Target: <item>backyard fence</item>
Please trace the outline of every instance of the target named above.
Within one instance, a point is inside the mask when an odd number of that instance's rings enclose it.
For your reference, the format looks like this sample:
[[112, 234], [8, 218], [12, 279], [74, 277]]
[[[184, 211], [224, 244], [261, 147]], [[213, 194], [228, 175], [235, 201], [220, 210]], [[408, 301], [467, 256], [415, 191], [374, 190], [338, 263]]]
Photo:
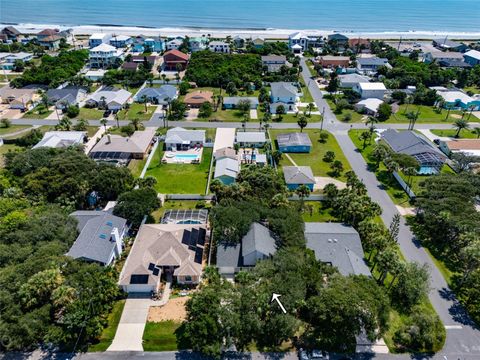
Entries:
[[408, 195], [410, 199], [414, 199], [416, 196], [409, 186], [399, 174], [395, 171], [394, 170], [393, 175], [399, 184], [407, 194]]
[[168, 200], [198, 200], [196, 201], [205, 200], [212, 200], [214, 196], [212, 195], [189, 194], [165, 194], [165, 199]]

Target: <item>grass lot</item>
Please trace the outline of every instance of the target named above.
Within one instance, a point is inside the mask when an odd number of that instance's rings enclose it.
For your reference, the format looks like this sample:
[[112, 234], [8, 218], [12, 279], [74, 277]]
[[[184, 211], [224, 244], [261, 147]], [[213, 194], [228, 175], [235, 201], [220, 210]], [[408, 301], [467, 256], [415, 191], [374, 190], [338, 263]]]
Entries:
[[480, 92], [480, 88], [476, 86], [471, 86], [469, 87], [465, 87], [463, 90], [467, 92], [470, 91], [474, 93], [475, 94], [479, 94]]
[[[360, 114], [353, 110], [349, 109], [345, 109], [340, 113], [338, 113], [334, 112], [334, 113], [339, 121], [345, 121], [344, 119], [349, 113], [351, 117], [351, 120], [347, 122], [362, 122], [364, 115]], [[330, 108], [334, 111], [335, 109], [335, 105], [333, 101], [330, 97], [325, 97], [326, 100]]]
[[[299, 81], [300, 82], [303, 94], [303, 97], [301, 97], [301, 102], [310, 103], [314, 103], [314, 100], [307, 86], [306, 85], [304, 80], [302, 76], [300, 76]], [[314, 81], [313, 79], [312, 81]]]
[[88, 352], [101, 352], [106, 351], [112, 342], [114, 338], [123, 310], [125, 304], [125, 300], [118, 300], [114, 305], [112, 310], [107, 319], [108, 323], [107, 327], [104, 328], [99, 338], [99, 342], [88, 347]]
[[[243, 119], [243, 115], [241, 111], [235, 110], [227, 110], [217, 109], [219, 110], [213, 112], [211, 116], [207, 118], [198, 118], [194, 120], [197, 121], [212, 121], [233, 122], [241, 122]], [[251, 120], [254, 121], [256, 120]]]
[[38, 105], [37, 107], [25, 113], [22, 118], [27, 119], [44, 119], [54, 112], [52, 110], [44, 109], [46, 108], [42, 105]]
[[[343, 163], [344, 171], [338, 180], [345, 180], [344, 173], [352, 169], [349, 164], [333, 135], [330, 135], [326, 143], [322, 143], [318, 142], [320, 130], [318, 129], [305, 129], [302, 131], [308, 133], [312, 143], [312, 148], [310, 153], [292, 153], [288, 154], [298, 166], [311, 166], [314, 176], [331, 176], [330, 163], [324, 162], [322, 159], [327, 151], [333, 151], [336, 155], [336, 160], [339, 160]], [[274, 141], [278, 134], [294, 131], [299, 131], [297, 130], [285, 130], [270, 130], [270, 136]], [[288, 166], [292, 165], [288, 158], [284, 154], [280, 164], [282, 166]]]
[[183, 328], [181, 323], [172, 321], [165, 321], [156, 323], [152, 322], [147, 322], [145, 328], [143, 335], [143, 347], [145, 351], [174, 351], [189, 348], [189, 345], [184, 343], [179, 343], [177, 340], [177, 336], [181, 333]]
[[[429, 131], [438, 136], [443, 137], [455, 137], [457, 130], [453, 129], [445, 130], [434, 129]], [[475, 134], [472, 130], [465, 129], [460, 131], [459, 138], [466, 139], [475, 139], [479, 138], [479, 136]]]
[[196, 205], [200, 203], [199, 201], [191, 200], [168, 200], [166, 201], [165, 201], [161, 208], [152, 213], [152, 216], [155, 221], [155, 224], [159, 222], [163, 216], [166, 210], [176, 209], [181, 210], [196, 209]]
[[[271, 122], [276, 123], [292, 123], [296, 124], [298, 121], [298, 117], [294, 114], [286, 114], [282, 115], [282, 118], [279, 122], [278, 117], [276, 114], [272, 114], [272, 118]], [[321, 121], [321, 117], [322, 116], [313, 114], [314, 115], [308, 116], [307, 115], [307, 119], [308, 123], [319, 122]], [[257, 111], [259, 119], [263, 118], [264, 114], [259, 108]], [[313, 111], [317, 111], [316, 107]], [[257, 120], [250, 120], [253, 121], [259, 121]], [[303, 110], [299, 112], [301, 114]], [[307, 113], [308, 115], [308, 110]]]
[[31, 128], [31, 126], [29, 125], [11, 125], [8, 127], [0, 127], [0, 134], [1, 136], [5, 136], [12, 133], [23, 130], [24, 129]]
[[77, 119], [94, 120], [98, 120], [104, 117], [103, 116], [104, 111], [93, 108], [89, 108], [81, 107], [80, 110], [79, 115], [75, 118]]
[[128, 109], [124, 109], [118, 112], [118, 116], [119, 120], [130, 120], [136, 118], [141, 119], [139, 120], [145, 121], [150, 120], [153, 114], [156, 109], [156, 106], [147, 106], [147, 112], [145, 112], [145, 108], [144, 104], [132, 103]]
[[163, 156], [163, 143], [160, 143], [145, 176], [154, 176], [157, 180], [156, 190], [161, 193], [180, 194], [184, 193], [189, 194], [205, 194], [205, 191], [208, 178], [212, 152], [212, 148], [204, 148], [201, 164], [162, 164], [161, 160]]
[[302, 214], [302, 217], [305, 222], [332, 222], [336, 221], [336, 218], [330, 214], [332, 208], [323, 208], [322, 201], [305, 201], [305, 208]]
[[129, 162], [128, 167], [128, 168], [134, 177], [136, 178], [140, 177], [142, 171], [144, 167], [147, 160], [147, 158], [143, 159], [133, 159]]
[[430, 106], [416, 105], [408, 105], [401, 105], [398, 111], [394, 114], [385, 122], [388, 123], [408, 123], [409, 119], [405, 115], [407, 109], [407, 112], [416, 111], [420, 110], [419, 117], [416, 123], [453, 123], [457, 119], [454, 115], [460, 115], [463, 114], [459, 111], [450, 111], [449, 117], [450, 118], [446, 119], [447, 114], [447, 110], [442, 110], [440, 113], [436, 111], [436, 109]]

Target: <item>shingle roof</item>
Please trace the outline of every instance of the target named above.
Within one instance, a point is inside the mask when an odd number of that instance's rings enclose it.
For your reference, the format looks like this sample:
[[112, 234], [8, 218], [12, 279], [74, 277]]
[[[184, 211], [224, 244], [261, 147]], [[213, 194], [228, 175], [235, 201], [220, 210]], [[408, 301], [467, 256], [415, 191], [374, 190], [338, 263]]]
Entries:
[[148, 98], [157, 98], [159, 102], [164, 102], [168, 99], [173, 100], [177, 96], [177, 90], [175, 86], [169, 85], [164, 85], [159, 88], [146, 87], [140, 90], [135, 96], [137, 101], [141, 100], [142, 96], [146, 96]]
[[246, 256], [254, 252], [258, 252], [268, 256], [273, 255], [276, 251], [276, 241], [272, 233], [269, 229], [262, 225], [258, 223], [252, 223], [249, 230], [246, 235], [242, 239], [242, 256]]
[[261, 131], [255, 132], [248, 132], [238, 131], [236, 135], [237, 142], [250, 143], [262, 143], [266, 142], [265, 132]]
[[148, 127], [142, 131], [137, 131], [130, 137], [125, 137], [118, 135], [106, 135], [101, 138], [91, 151], [90, 154], [94, 154], [98, 152], [126, 153], [135, 154], [145, 154], [149, 147], [156, 132], [156, 128]]
[[42, 140], [33, 147], [33, 149], [42, 147], [59, 148], [64, 148], [75, 145], [83, 144], [84, 137], [86, 136], [86, 132], [80, 131], [49, 131], [44, 134]]
[[102, 98], [105, 98], [105, 102], [108, 104], [113, 101], [117, 103], [122, 104], [126, 103], [132, 94], [126, 90], [122, 89], [110, 88], [112, 89], [104, 89], [96, 92], [91, 95], [88, 100], [92, 100], [98, 103], [102, 101]]
[[480, 51], [476, 50], [471, 50], [467, 51], [464, 55], [465, 56], [471, 57], [480, 61]]
[[192, 130], [186, 129], [179, 127], [175, 127], [175, 128], [168, 130], [166, 136], [165, 143], [200, 142], [205, 143], [205, 138], [206, 130]]
[[337, 268], [341, 274], [347, 276], [351, 274], [371, 276], [370, 272], [363, 259], [364, 255], [362, 246], [359, 234], [353, 227], [338, 223], [311, 223], [307, 222], [305, 225], [305, 235], [307, 242], [307, 247], [314, 251], [317, 260], [326, 263], [330, 263]]
[[267, 55], [261, 57], [261, 61], [264, 63], [275, 62], [277, 63], [278, 62], [286, 63], [286, 56], [282, 55]]
[[240, 170], [240, 166], [238, 160], [227, 157], [223, 158], [222, 158], [217, 161], [215, 167], [214, 178], [217, 178], [223, 176], [227, 176], [236, 179], [237, 176]]
[[375, 65], [380, 66], [385, 65], [388, 63], [388, 59], [384, 58], [380, 58], [375, 57], [371, 58], [360, 58], [356, 60], [357, 62], [357, 64], [364, 66], [369, 66]]
[[270, 84], [271, 88], [271, 93], [273, 97], [294, 97], [297, 95], [298, 91], [297, 87], [292, 84], [293, 83], [281, 82], [274, 82]]
[[76, 87], [65, 87], [67, 88], [57, 89], [49, 89], [46, 94], [48, 98], [48, 100], [52, 102], [65, 101], [69, 104], [75, 104], [78, 96], [79, 92], [86, 92], [84, 89]]
[[76, 258], [81, 258], [102, 263], [107, 264], [111, 257], [116, 245], [115, 241], [111, 239], [111, 232], [116, 227], [121, 235], [126, 225], [126, 220], [103, 211], [78, 211], [70, 214], [79, 221], [77, 228], [80, 233], [76, 240], [66, 255]]
[[164, 59], [166, 56], [172, 55], [182, 59], [183, 60], [188, 61], [189, 59], [189, 55], [182, 52], [178, 50], [174, 49], [172, 50], [170, 50], [164, 53], [163, 55]]
[[310, 184], [315, 183], [315, 179], [312, 171], [309, 166], [284, 166], [283, 171], [286, 184]]
[[310, 139], [307, 133], [304, 133], [296, 132], [294, 133], [289, 133], [281, 134], [277, 135], [277, 139], [276, 139], [279, 147], [290, 146], [311, 146], [312, 144]]

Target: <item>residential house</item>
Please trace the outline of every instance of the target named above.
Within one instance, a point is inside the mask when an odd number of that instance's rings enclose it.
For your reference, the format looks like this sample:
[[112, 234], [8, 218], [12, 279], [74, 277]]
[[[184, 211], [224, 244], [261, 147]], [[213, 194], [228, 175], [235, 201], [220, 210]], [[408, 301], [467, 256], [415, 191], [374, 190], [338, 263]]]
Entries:
[[148, 66], [149, 68], [153, 68], [154, 65], [156, 61], [157, 57], [153, 55], [148, 56], [144, 55], [133, 55], [130, 61], [124, 62], [121, 67], [125, 70], [136, 71], [137, 71], [141, 64]]
[[465, 55], [459, 52], [455, 52], [447, 51], [449, 52], [437, 51], [430, 51], [432, 52], [427, 52], [424, 57], [424, 61], [428, 63], [453, 60], [459, 61], [463, 61]]
[[[151, 52], [155, 52], [159, 53], [165, 50], [165, 41], [160, 37], [151, 37], [137, 36], [133, 47], [132, 52], [136, 53]], [[175, 49], [181, 45], [178, 45]], [[171, 48], [167, 50], [174, 49]]]
[[368, 98], [363, 100], [362, 100], [355, 104], [354, 106], [357, 111], [363, 112], [368, 115], [376, 116], [378, 111], [379, 106], [383, 103], [383, 100], [376, 98]]
[[379, 68], [384, 66], [391, 69], [391, 65], [388, 63], [388, 59], [384, 58], [372, 57], [370, 58], [360, 58], [356, 60], [357, 62], [357, 72], [361, 74], [376, 74]]
[[133, 40], [130, 36], [124, 35], [114, 35], [112, 36], [114, 37], [110, 38], [109, 43], [110, 45], [115, 47], [116, 48], [124, 48], [132, 44], [133, 44]]
[[216, 160], [214, 175], [214, 179], [217, 179], [225, 185], [230, 185], [234, 183], [240, 171], [240, 164], [238, 160], [233, 158], [229, 156], [224, 156]]
[[49, 50], [56, 50], [58, 49], [60, 45], [60, 41], [65, 38], [65, 35], [58, 30], [56, 29], [45, 29], [43, 30], [37, 34], [37, 40], [40, 46], [42, 46]]
[[284, 166], [283, 169], [284, 178], [288, 189], [291, 190], [296, 190], [299, 186], [304, 185], [308, 187], [312, 192], [316, 181], [312, 171], [309, 166]]
[[338, 76], [339, 82], [341, 88], [348, 88], [352, 89], [353, 88], [360, 83], [366, 83], [370, 81], [370, 78], [359, 74], [353, 73], [351, 74], [343, 74]]
[[316, 62], [322, 66], [324, 68], [333, 68], [340, 67], [345, 68], [349, 66], [350, 62], [350, 57], [346, 56], [342, 56], [324, 55], [325, 56], [320, 56], [316, 58]]
[[189, 48], [191, 52], [195, 52], [205, 50], [208, 48], [208, 39], [205, 37], [191, 37], [193, 38], [189, 38]]
[[327, 223], [305, 222], [305, 237], [307, 242], [306, 247], [314, 251], [317, 261], [336, 267], [341, 274], [345, 276], [354, 275], [360, 275], [371, 276], [369, 269], [364, 260], [364, 254], [360, 237], [357, 231], [351, 226], [339, 223], [325, 222]]
[[170, 101], [175, 99], [178, 97], [177, 92], [177, 87], [170, 85], [164, 85], [159, 88], [149, 87], [144, 87], [134, 96], [134, 100], [138, 102], [142, 102], [146, 101], [157, 105], [167, 105]]
[[449, 156], [455, 153], [462, 153], [466, 155], [471, 156], [480, 157], [480, 139], [453, 139], [449, 141], [440, 141], [439, 146], [442, 151], [448, 156]]
[[286, 56], [282, 55], [269, 55], [265, 56], [261, 56], [262, 66], [267, 68], [267, 72], [272, 73], [279, 72], [283, 65], [284, 66], [290, 66], [292, 65], [287, 62]]
[[251, 224], [249, 231], [242, 239], [240, 243], [218, 243], [216, 251], [216, 266], [218, 267], [219, 273], [228, 278], [233, 279], [235, 274], [244, 269], [254, 267], [259, 261], [271, 258], [276, 253], [277, 247], [277, 242], [275, 234], [262, 224], [256, 222]]
[[230, 45], [227, 43], [223, 41], [211, 41], [208, 45], [208, 49], [213, 52], [220, 53], [230, 53]]
[[85, 74], [85, 78], [86, 78], [92, 81], [97, 82], [101, 80], [104, 76], [106, 72], [106, 70], [102, 69], [99, 69], [95, 70], [88, 70]]
[[89, 50], [89, 59], [90, 67], [95, 69], [99, 68], [104, 69], [116, 66], [119, 60], [123, 59], [123, 55], [122, 51], [106, 43], [103, 43]]
[[132, 136], [128, 137], [112, 134], [107, 134], [100, 139], [90, 152], [89, 156], [95, 160], [111, 162], [115, 162], [126, 165], [132, 159], [142, 159], [146, 158], [155, 140], [154, 139], [156, 128], [148, 127], [141, 131], [135, 131]]
[[209, 91], [195, 91], [190, 93], [189, 93], [185, 96], [184, 101], [184, 102], [188, 107], [193, 108], [200, 108], [203, 103], [208, 102], [213, 103], [213, 92]]
[[175, 49], [167, 51], [163, 56], [164, 66], [164, 70], [177, 71], [178, 69], [182, 70], [185, 70], [187, 66], [190, 56], [178, 50]]
[[248, 101], [250, 104], [250, 109], [257, 109], [259, 104], [258, 98], [256, 97], [242, 97], [238, 96], [236, 97], [225, 97], [223, 100], [223, 108], [226, 109], [235, 109], [240, 101]]
[[17, 62], [25, 63], [32, 60], [33, 58], [33, 54], [24, 52], [20, 52], [18, 53], [0, 53], [0, 68], [4, 70], [14, 70]]
[[254, 48], [259, 49], [263, 48], [265, 44], [265, 39], [261, 37], [256, 36], [251, 39], [251, 43]]
[[9, 104], [9, 109], [15, 109], [23, 111], [27, 111], [32, 108], [34, 104], [38, 101], [40, 96], [37, 94], [37, 90], [33, 88], [19, 88], [21, 89], [12, 88], [8, 86], [3, 86], [5, 87], [0, 88], [0, 97], [1, 103], [5, 104]]
[[106, 109], [114, 111], [118, 111], [122, 109], [125, 105], [131, 98], [132, 94], [126, 90], [122, 89], [118, 89], [113, 87], [107, 87], [95, 92], [87, 99], [86, 104], [91, 107], [97, 107], [102, 109]]
[[281, 82], [274, 82], [270, 84], [271, 88], [271, 93], [270, 91], [271, 99], [270, 112], [275, 115], [276, 109], [279, 105], [283, 105], [286, 111], [296, 111], [296, 104], [299, 100], [300, 94], [298, 89], [293, 83]]
[[300, 52], [306, 51], [308, 49], [308, 45], [309, 39], [307, 35], [301, 32], [296, 32], [289, 35], [289, 49], [292, 50], [296, 50]]
[[205, 143], [206, 139], [206, 130], [193, 130], [185, 129], [180, 127], [176, 127], [167, 131], [165, 142], [165, 146], [166, 150], [170, 151], [175, 150], [187, 150], [192, 148], [203, 147]]
[[128, 231], [127, 222], [124, 218], [112, 215], [109, 211], [85, 211], [75, 211], [70, 216], [76, 218], [78, 222], [77, 228], [80, 233], [74, 243], [66, 255], [78, 259], [98, 263], [104, 266], [108, 266], [116, 259], [120, 257], [123, 251], [123, 240]]
[[69, 86], [59, 89], [49, 89], [46, 93], [47, 98], [49, 103], [54, 104], [57, 109], [62, 110], [66, 110], [69, 106], [73, 105], [77, 105], [86, 98], [87, 94], [87, 90], [84, 88], [76, 86]]
[[356, 84], [352, 89], [358, 93], [359, 93], [362, 99], [374, 98], [379, 99], [383, 99], [385, 95], [386, 89], [385, 85], [381, 82], [364, 82]]
[[174, 50], [178, 50], [179, 47], [183, 44], [184, 38], [182, 37], [177, 37], [175, 38], [170, 40], [166, 42], [166, 49], [167, 51]]
[[234, 128], [217, 128], [213, 149], [213, 153], [215, 154], [217, 150], [219, 150], [225, 148], [233, 148], [234, 146], [236, 129]]
[[224, 158], [229, 158], [234, 160], [238, 160], [238, 156], [236, 151], [233, 148], [229, 147], [225, 147], [215, 151], [213, 154], [214, 158], [216, 161], [220, 160]]
[[105, 43], [106, 44], [108, 43], [112, 36], [111, 34], [103, 33], [93, 33], [89, 38], [89, 48], [94, 48], [100, 45]]
[[443, 103], [443, 107], [447, 109], [452, 109], [469, 110], [471, 109], [476, 110], [480, 109], [480, 96], [473, 97], [459, 90], [447, 90], [445, 91], [437, 91], [437, 93], [442, 99]]
[[35, 145], [33, 149], [44, 147], [53, 148], [67, 148], [73, 146], [78, 146], [83, 145], [87, 135], [85, 131], [47, 131], [43, 136], [42, 140]]
[[432, 44], [437, 48], [443, 51], [448, 51], [465, 52], [468, 48], [468, 46], [463, 43], [449, 40], [446, 38], [442, 38], [438, 39], [433, 39]]
[[244, 47], [245, 47], [245, 38], [242, 37], [238, 35], [235, 35], [232, 40], [235, 47], [235, 48], [240, 49]]
[[327, 39], [330, 44], [335, 44], [339, 47], [345, 48], [348, 44], [349, 42], [349, 38], [346, 36], [342, 34], [338, 33], [334, 33], [327, 36]]
[[369, 49], [370, 47], [370, 41], [369, 39], [361, 38], [349, 38], [348, 42], [348, 46], [352, 49], [356, 50], [357, 52], [360, 50], [365, 49]]
[[467, 69], [472, 67], [470, 64], [464, 61], [460, 60], [452, 59], [448, 59], [450, 60], [440, 60], [438, 63], [440, 67], [451, 68], [467, 68]]
[[206, 226], [201, 224], [145, 224], [140, 227], [137, 236], [120, 275], [119, 284], [126, 293], [143, 293], [158, 292], [161, 277], [173, 280], [179, 284], [199, 284], [202, 274], [202, 262], [207, 233]]
[[381, 133], [381, 140], [389, 146], [393, 151], [397, 153], [409, 155], [415, 158], [420, 164], [419, 174], [425, 175], [438, 173], [446, 160], [446, 156], [439, 150], [427, 139], [422, 135], [410, 130], [406, 131], [398, 131], [394, 129], [389, 129]]
[[237, 131], [236, 138], [236, 142], [240, 147], [245, 148], [260, 148], [264, 146], [266, 142], [265, 132], [261, 131]]
[[475, 66], [480, 64], [480, 51], [474, 50], [470, 50], [463, 54], [464, 60], [464, 61], [472, 66]]
[[0, 40], [4, 42], [11, 41], [15, 42], [18, 41], [21, 35], [21, 32], [16, 29], [16, 28], [12, 26], [8, 26], [3, 28], [0, 32]]
[[285, 133], [277, 135], [276, 139], [279, 151], [283, 153], [309, 153], [311, 149], [312, 143], [307, 133], [299, 132], [294, 132], [292, 133]]

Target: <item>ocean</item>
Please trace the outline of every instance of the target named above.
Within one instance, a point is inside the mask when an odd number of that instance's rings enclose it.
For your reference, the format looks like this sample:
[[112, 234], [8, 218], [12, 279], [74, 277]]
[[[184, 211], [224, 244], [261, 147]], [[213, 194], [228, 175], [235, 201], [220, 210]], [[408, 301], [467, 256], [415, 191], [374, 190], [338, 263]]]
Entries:
[[151, 27], [155, 28], [174, 27], [220, 29], [311, 29], [341, 31], [368, 32], [442, 31], [447, 32], [480, 32], [480, 0], [12, 0], [0, 0], [0, 23], [9, 23], [54, 24], [70, 26], [83, 25], [106, 25]]

